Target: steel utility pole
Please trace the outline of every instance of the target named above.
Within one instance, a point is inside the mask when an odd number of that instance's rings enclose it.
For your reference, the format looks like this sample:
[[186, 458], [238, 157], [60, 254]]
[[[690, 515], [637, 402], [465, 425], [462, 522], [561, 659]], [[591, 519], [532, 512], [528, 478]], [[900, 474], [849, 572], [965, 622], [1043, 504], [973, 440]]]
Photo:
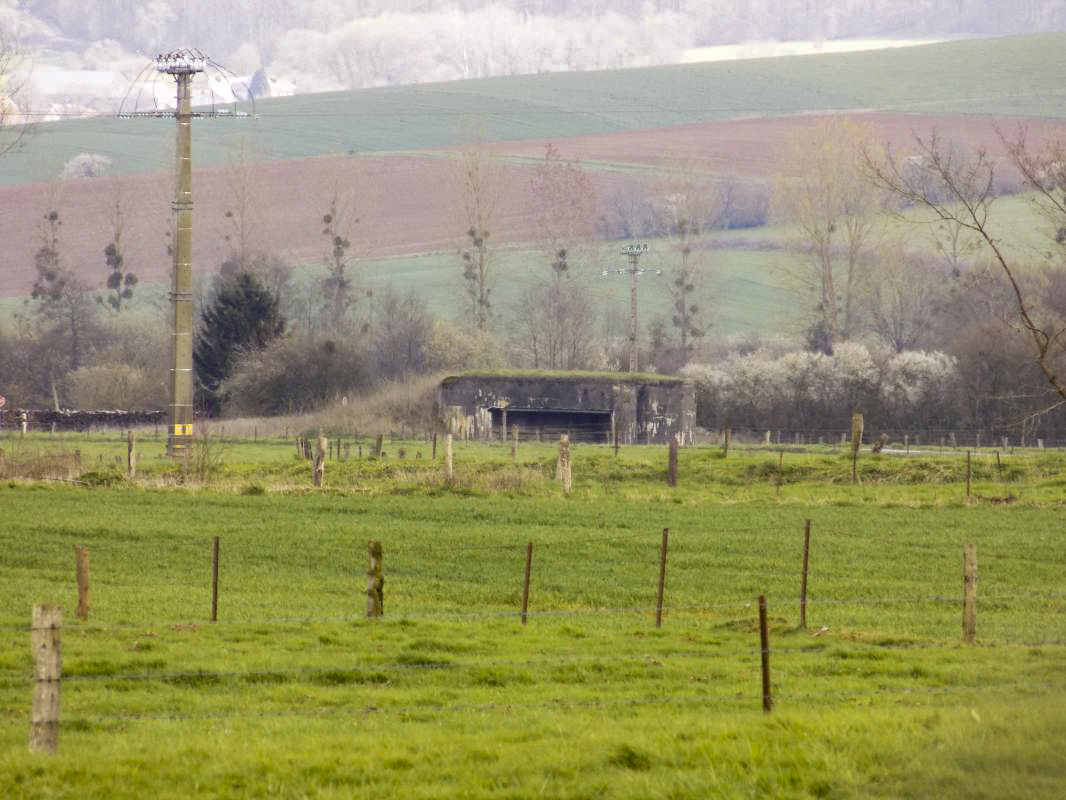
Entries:
[[[602, 275], [607, 276], [613, 273], [618, 274], [628, 274], [630, 278], [630, 306], [631, 316], [629, 341], [630, 339], [629, 372], [638, 372], [638, 277], [653, 270], [639, 269], [639, 258], [648, 252], [648, 244], [635, 244], [626, 246], [621, 252], [629, 258], [629, 267], [615, 270], [603, 270]], [[652, 271], [658, 275], [663, 274], [661, 270]]]
[[198, 51], [186, 49], [157, 56], [153, 64], [157, 73], [174, 76], [176, 84], [176, 111], [120, 112], [119, 117], [173, 117], [177, 121], [175, 194], [172, 204], [175, 221], [173, 247], [174, 254], [171, 295], [173, 323], [169, 385], [169, 402], [167, 452], [170, 457], [183, 457], [194, 438], [194, 419], [192, 252], [192, 119], [198, 117], [247, 117], [247, 114], [227, 109], [192, 111], [192, 84], [196, 75], [219, 66]]

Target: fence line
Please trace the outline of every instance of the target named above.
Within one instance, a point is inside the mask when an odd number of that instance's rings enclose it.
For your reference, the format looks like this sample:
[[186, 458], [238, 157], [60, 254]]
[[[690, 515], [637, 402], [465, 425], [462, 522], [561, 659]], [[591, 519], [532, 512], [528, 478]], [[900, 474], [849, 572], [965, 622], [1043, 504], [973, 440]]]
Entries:
[[[415, 715], [457, 713], [513, 712], [517, 709], [550, 711], [583, 708], [609, 708], [682, 706], [689, 708], [717, 705], [736, 705], [735, 701], [749, 703], [759, 695], [750, 691], [606, 700], [556, 700], [536, 702], [513, 702], [440, 706], [428, 705], [400, 705], [321, 706], [313, 709], [308, 708], [204, 713], [164, 712], [144, 714], [72, 715], [71, 722], [93, 724], [138, 721], [199, 721], [288, 717], [327, 718], [382, 714]], [[907, 686], [869, 690], [830, 690], [822, 692], [775, 692], [776, 697], [811, 700], [842, 699], [870, 696], [945, 695], [975, 692], [1060, 691], [1066, 689], [1066, 683], [1019, 683], [989, 686], [981, 685], [942, 687], [917, 687]]]

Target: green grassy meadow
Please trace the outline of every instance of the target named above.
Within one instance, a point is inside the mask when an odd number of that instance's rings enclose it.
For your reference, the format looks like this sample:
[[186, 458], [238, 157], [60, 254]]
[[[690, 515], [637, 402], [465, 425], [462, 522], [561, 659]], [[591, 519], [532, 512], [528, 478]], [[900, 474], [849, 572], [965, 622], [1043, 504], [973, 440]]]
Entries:
[[[389, 152], [456, 145], [475, 130], [487, 141], [552, 138], [656, 128], [745, 117], [786, 115], [806, 112], [876, 109], [884, 111], [1048, 117], [1063, 117], [1063, 89], [1058, 78], [1066, 64], [1066, 34], [1056, 33], [995, 39], [961, 41], [890, 50], [562, 74], [516, 76], [260, 100], [255, 109], [260, 118], [251, 122], [207, 121], [197, 129], [196, 159], [200, 167], [229, 163], [240, 128], [252, 136], [257, 151], [278, 159], [349, 153]], [[102, 119], [43, 124], [21, 154], [3, 159], [0, 185], [39, 180], [41, 175], [56, 174], [64, 162], [81, 151], [111, 156], [116, 175], [165, 169], [172, 126], [161, 120]]]
[[[523, 441], [514, 462], [503, 445], [458, 443], [455, 482], [446, 482], [425, 441], [388, 441], [384, 460], [359, 459], [356, 439], [348, 462], [328, 461], [324, 490], [310, 488], [310, 470], [287, 439], [228, 441], [212, 450], [209, 470], [184, 473], [162, 457], [162, 444], [145, 431], [137, 479], [121, 477], [124, 440], [110, 434], [0, 440], [10, 464], [77, 448], [86, 472], [77, 483], [9, 478], [0, 483], [0, 789], [3, 797], [413, 797], [417, 798], [1060, 797], [1066, 788], [1060, 745], [1066, 732], [1066, 549], [1061, 526], [1066, 458], [1058, 452], [1022, 451], [977, 453], [971, 502], [965, 500], [963, 459], [955, 451], [861, 457], [862, 486], [849, 485], [850, 461], [828, 446], [774, 450], [701, 446], [681, 451], [679, 487], [665, 485], [665, 448], [574, 445], [574, 491], [566, 497], [553, 480], [554, 446]], [[61, 752], [45, 757], [27, 752], [31, 682], [28, 628], [31, 606], [44, 601], [64, 607]], [[979, 563], [977, 645], [961, 643], [962, 549], [975, 542]], [[774, 710], [762, 713], [755, 600], [769, 597]], [[384, 546], [385, 617], [365, 620], [366, 542], [374, 538]], [[90, 547], [92, 607], [88, 622], [74, 619], [73, 546]], [[809, 626], [798, 627], [803, 525], [812, 520]], [[653, 621], [662, 528], [670, 530], [662, 629]], [[221, 537], [219, 622], [209, 623], [211, 537]], [[534, 542], [529, 624], [519, 621], [525, 547]]]

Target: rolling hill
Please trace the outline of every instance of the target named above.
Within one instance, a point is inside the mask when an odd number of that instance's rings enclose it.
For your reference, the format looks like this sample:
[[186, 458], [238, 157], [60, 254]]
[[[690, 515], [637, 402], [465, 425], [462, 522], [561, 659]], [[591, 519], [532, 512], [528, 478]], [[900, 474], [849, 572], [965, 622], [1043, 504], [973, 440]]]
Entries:
[[[195, 126], [197, 224], [195, 262], [202, 271], [214, 270], [228, 251], [226, 210], [233, 205], [233, 163], [239, 150], [262, 162], [250, 171], [255, 188], [257, 246], [300, 264], [313, 264], [325, 254], [318, 222], [334, 189], [357, 188], [361, 222], [353, 236], [365, 285], [418, 289], [437, 313], [453, 313], [460, 301], [455, 253], [463, 228], [456, 214], [453, 159], [456, 145], [475, 132], [502, 161], [506, 186], [497, 220], [496, 240], [510, 249], [500, 264], [498, 309], [517, 299], [537, 255], [522, 248], [532, 237], [524, 194], [535, 162], [549, 141], [585, 164], [607, 215], [613, 198], [646, 192], [664, 166], [697, 156], [711, 178], [764, 185], [776, 168], [778, 151], [819, 113], [846, 111], [871, 123], [887, 139], [896, 142], [934, 130], [967, 145], [995, 144], [994, 124], [1026, 123], [1041, 137], [1066, 138], [1066, 92], [1057, 80], [1066, 66], [1066, 33], [979, 41], [964, 41], [894, 50], [688, 65], [607, 72], [539, 75], [263, 100], [254, 121], [201, 120]], [[96, 119], [44, 124], [19, 154], [0, 159], [0, 296], [25, 295], [32, 281], [38, 222], [48, 206], [61, 208], [66, 259], [95, 283], [104, 277], [102, 250], [109, 239], [108, 213], [119, 191], [130, 208], [126, 229], [127, 260], [148, 284], [164, 282], [169, 270], [164, 234], [168, 228], [172, 124], [158, 120]], [[730, 245], [728, 237], [708, 258], [723, 331], [742, 332], [787, 326], [793, 303], [774, 267], [785, 252]], [[100, 153], [113, 159], [112, 177], [49, 182], [61, 164], [78, 152]], [[623, 299], [624, 287], [599, 280], [598, 270], [590, 270], [589, 283], [605, 303]], [[666, 309], [666, 293], [648, 292], [647, 313]]]

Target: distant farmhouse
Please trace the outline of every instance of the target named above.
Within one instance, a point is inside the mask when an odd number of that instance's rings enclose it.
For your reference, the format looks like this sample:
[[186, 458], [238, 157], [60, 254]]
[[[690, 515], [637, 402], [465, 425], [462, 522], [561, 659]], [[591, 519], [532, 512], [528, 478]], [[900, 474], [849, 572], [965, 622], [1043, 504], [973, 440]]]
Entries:
[[612, 443], [616, 434], [620, 443], [665, 443], [675, 435], [683, 445], [692, 442], [695, 425], [695, 392], [692, 384], [682, 379], [656, 375], [625, 373], [507, 371], [462, 374], [444, 379], [438, 389], [437, 410], [445, 429], [462, 439], [509, 438], [517, 432], [521, 439], [548, 439], [567, 433], [573, 441]]

